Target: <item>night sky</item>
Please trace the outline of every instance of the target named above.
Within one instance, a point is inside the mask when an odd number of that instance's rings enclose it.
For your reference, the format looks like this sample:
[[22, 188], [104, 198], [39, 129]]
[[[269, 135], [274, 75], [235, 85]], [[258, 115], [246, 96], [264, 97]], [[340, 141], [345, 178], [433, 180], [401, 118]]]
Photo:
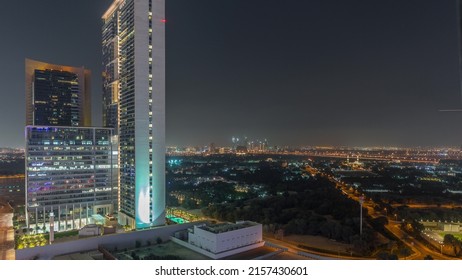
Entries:
[[[462, 145], [462, 113], [440, 113], [439, 109], [460, 108], [458, 37], [456, 1], [425, 0], [166, 0], [167, 16], [167, 145], [206, 145], [212, 142], [222, 145], [229, 144], [232, 136], [246, 135], [251, 138], [268, 138], [270, 145], [384, 145], [393, 146]], [[24, 61], [26, 57], [51, 63], [86, 67], [92, 70], [93, 125], [101, 125], [101, 16], [112, 0], [16, 0], [3, 2], [0, 11], [1, 57], [0, 78], [0, 146], [20, 147], [24, 145], [23, 135], [25, 119]]]

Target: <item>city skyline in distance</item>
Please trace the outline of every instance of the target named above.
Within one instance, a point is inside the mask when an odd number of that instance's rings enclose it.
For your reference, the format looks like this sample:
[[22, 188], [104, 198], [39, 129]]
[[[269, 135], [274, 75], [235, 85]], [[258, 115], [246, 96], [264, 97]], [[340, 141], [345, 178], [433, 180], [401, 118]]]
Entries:
[[[383, 1], [375, 3], [364, 1], [335, 1], [303, 3], [288, 1], [282, 8], [274, 1], [223, 1], [219, 4], [204, 0], [191, 2], [178, 0], [167, 3], [167, 145], [227, 144], [230, 136], [238, 133], [268, 138], [276, 145], [313, 145], [332, 144], [357, 146], [366, 145], [437, 146], [446, 145], [459, 146], [462, 141], [462, 132], [457, 129], [462, 123], [462, 114], [442, 114], [437, 110], [454, 106], [459, 102], [457, 1], [424, 1]], [[27, 20], [20, 22], [5, 14], [9, 10], [19, 9], [19, 3], [7, 3], [1, 15], [3, 20], [12, 24], [5, 34], [11, 38], [11, 44], [2, 47], [5, 63], [10, 66], [2, 70], [0, 91], [4, 100], [0, 106], [2, 131], [8, 131], [0, 140], [0, 146], [23, 147], [23, 62], [26, 57], [67, 65], [83, 65], [92, 71], [93, 121], [95, 125], [101, 125], [101, 83], [99, 77], [101, 56], [99, 27], [101, 14], [112, 1], [82, 1], [78, 3], [64, 4], [49, 0], [53, 7], [30, 2], [32, 13], [25, 11]], [[36, 19], [48, 34], [60, 34], [44, 40], [37, 39], [45, 33], [32, 34], [29, 27]], [[67, 17], [58, 15], [70, 9], [74, 12]], [[29, 46], [23, 38], [40, 43]]]

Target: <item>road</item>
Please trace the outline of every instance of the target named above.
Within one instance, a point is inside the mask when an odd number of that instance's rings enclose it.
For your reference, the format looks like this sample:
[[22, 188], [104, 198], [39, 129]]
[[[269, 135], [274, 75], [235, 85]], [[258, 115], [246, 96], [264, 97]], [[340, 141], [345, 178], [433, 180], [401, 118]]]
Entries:
[[390, 231], [396, 236], [400, 238], [406, 245], [413, 249], [416, 254], [412, 255], [409, 259], [419, 260], [423, 259], [425, 256], [430, 255], [433, 259], [438, 260], [460, 260], [459, 258], [455, 258], [444, 255], [429, 248], [425, 245], [407, 234], [401, 230], [399, 226], [400, 224], [396, 222], [391, 222], [385, 227]]
[[448, 209], [461, 208], [462, 206], [462, 204], [446, 203], [448, 204], [419, 204], [415, 203], [407, 204], [401, 204], [395, 203], [390, 205], [395, 208], [402, 206], [404, 206], [410, 208], [420, 209], [437, 208], [443, 208]]
[[[440, 260], [461, 260], [458, 258], [454, 258], [446, 256], [435, 250], [430, 249], [426, 245], [419, 241], [411, 237], [400, 229], [400, 223], [396, 222], [391, 219], [386, 214], [388, 221], [388, 225], [385, 226], [392, 234], [400, 240], [404, 242], [407, 246], [413, 250], [413, 254], [408, 258], [411, 259], [422, 260], [425, 256], [430, 255], [433, 259]], [[333, 183], [341, 190], [343, 194], [349, 198], [354, 200], [359, 203], [360, 197], [349, 190], [347, 186], [343, 183], [339, 182], [332, 177], [325, 174], [321, 173], [321, 175], [329, 179]], [[371, 201], [364, 202], [363, 207], [367, 209], [368, 215], [372, 217], [372, 218], [376, 218], [380, 216], [385, 216], [381, 212], [374, 209], [375, 204]]]
[[13, 214], [13, 210], [6, 204], [0, 202], [0, 260], [15, 260], [14, 241], [14, 232], [12, 222]]
[[[399, 157], [379, 156], [368, 156], [362, 155], [360, 160], [365, 160], [386, 161], [397, 161], [411, 163], [420, 163], [433, 164], [438, 163], [439, 159], [435, 158], [424, 160], [426, 159], [416, 159]], [[306, 153], [302, 155], [305, 155], [311, 157], [332, 158], [336, 158], [347, 159], [348, 155], [346, 154], [333, 154], [325, 153], [327, 154], [310, 153]]]
[[316, 251], [306, 249], [302, 249], [298, 247], [295, 243], [285, 241], [272, 238], [266, 235], [265, 234], [264, 239], [264, 240], [285, 248], [289, 250], [287, 252], [291, 254], [298, 255], [298, 252], [306, 252], [321, 257], [325, 257], [335, 259], [360, 260], [364, 260], [368, 258], [366, 258], [348, 257], [336, 254], [321, 253]]
[[[426, 245], [412, 237], [400, 229], [401, 222], [397, 222], [387, 217], [388, 221], [388, 225], [385, 225], [385, 228], [389, 230], [392, 234], [408, 246], [413, 252], [411, 256], [406, 259], [420, 260], [424, 260], [425, 256], [430, 255], [433, 259], [438, 260], [460, 260], [460, 259], [449, 257], [427, 247]], [[374, 210], [374, 206], [372, 202], [368, 202], [363, 205], [368, 210], [368, 214], [373, 218], [376, 218], [380, 216], [384, 216], [383, 214]]]

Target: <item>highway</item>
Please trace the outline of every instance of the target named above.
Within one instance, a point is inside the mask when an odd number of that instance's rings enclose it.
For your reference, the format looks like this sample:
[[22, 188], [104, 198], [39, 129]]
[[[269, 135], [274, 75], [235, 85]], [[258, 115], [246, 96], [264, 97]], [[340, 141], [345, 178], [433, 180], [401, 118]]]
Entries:
[[325, 258], [335, 259], [356, 260], [364, 260], [369, 258], [360, 258], [354, 257], [338, 256], [340, 255], [334, 253], [330, 254], [326, 253], [321, 253], [316, 251], [298, 248], [296, 243], [289, 242], [272, 238], [266, 235], [265, 234], [264, 239], [264, 240], [285, 248], [287, 249], [287, 253], [295, 255], [298, 255], [298, 252], [304, 252], [312, 254], [320, 257], [320, 259]]
[[[385, 225], [385, 228], [389, 230], [392, 234], [407, 245], [414, 252], [406, 259], [419, 260], [424, 260], [425, 256], [430, 255], [433, 259], [438, 260], [461, 260], [459, 259], [446, 256], [427, 247], [426, 245], [412, 237], [400, 229], [401, 222], [394, 221], [394, 220], [387, 216], [388, 221], [388, 225]], [[383, 214], [374, 210], [373, 203], [369, 202], [366, 202], [362, 205], [368, 210], [368, 214], [373, 218], [376, 218], [380, 216], [384, 216]], [[359, 198], [353, 196], [354, 199], [358, 201]]]
[[[429, 248], [421, 242], [411, 237], [400, 229], [400, 223], [393, 221], [387, 214], [388, 224], [384, 226], [396, 237], [400, 240], [404, 242], [407, 246], [413, 250], [413, 254], [407, 259], [423, 260], [425, 256], [430, 255], [433, 259], [440, 260], [460, 260], [459, 258], [455, 258], [444, 255], [436, 251]], [[345, 196], [356, 201], [359, 204], [360, 197], [349, 191], [347, 187], [344, 183], [339, 182], [332, 177], [322, 173], [319, 173], [323, 176], [327, 178], [339, 188]], [[374, 208], [374, 203], [371, 201], [365, 201], [363, 205], [367, 210], [369, 216], [376, 218], [380, 216], [384, 216], [381, 212], [377, 212]], [[411, 206], [417, 206], [416, 204]]]
[[426, 256], [429, 255], [434, 259], [437, 260], [460, 260], [460, 259], [447, 256], [428, 248], [427, 246], [410, 236], [404, 232], [399, 227], [400, 223], [396, 222], [391, 222], [385, 227], [401, 240], [416, 253], [408, 259], [421, 260]]
[[13, 213], [13, 209], [10, 208], [9, 205], [0, 202], [0, 260], [15, 260], [14, 241], [14, 232], [12, 223]]
[[449, 203], [443, 204], [420, 204], [416, 203], [406, 204], [401, 204], [395, 203], [390, 205], [394, 208], [396, 208], [402, 206], [404, 206], [410, 208], [420, 209], [439, 208], [452, 209], [457, 208], [461, 208], [462, 206], [462, 204]]

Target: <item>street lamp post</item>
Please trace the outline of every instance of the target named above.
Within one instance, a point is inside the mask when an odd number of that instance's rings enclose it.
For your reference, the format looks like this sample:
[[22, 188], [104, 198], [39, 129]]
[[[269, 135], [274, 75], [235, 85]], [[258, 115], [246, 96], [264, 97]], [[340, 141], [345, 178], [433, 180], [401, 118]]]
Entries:
[[49, 219], [50, 226], [49, 239], [49, 244], [53, 244], [52, 243], [54, 240], [54, 212], [50, 212]]

